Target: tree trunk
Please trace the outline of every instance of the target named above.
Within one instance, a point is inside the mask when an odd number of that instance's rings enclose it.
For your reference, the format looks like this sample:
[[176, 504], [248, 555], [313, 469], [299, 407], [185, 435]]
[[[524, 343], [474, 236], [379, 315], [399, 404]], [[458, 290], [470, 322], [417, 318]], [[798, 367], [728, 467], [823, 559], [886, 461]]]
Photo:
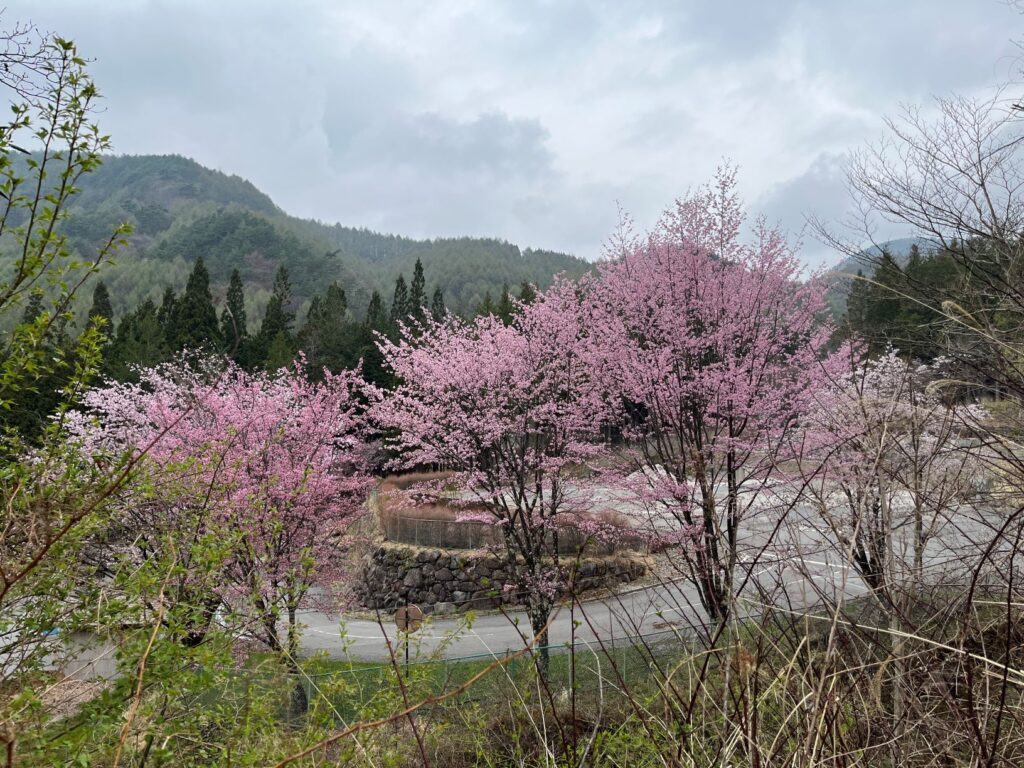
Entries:
[[547, 627], [552, 607], [544, 602], [535, 605], [532, 600], [529, 612], [534, 639], [534, 653], [539, 674], [545, 682], [549, 680], [550, 662], [549, 638]]
[[293, 718], [302, 718], [308, 712], [308, 698], [296, 656], [298, 649], [298, 633], [296, 621], [296, 608], [289, 604], [288, 611], [287, 650], [286, 663], [294, 680], [290, 704], [290, 713]]

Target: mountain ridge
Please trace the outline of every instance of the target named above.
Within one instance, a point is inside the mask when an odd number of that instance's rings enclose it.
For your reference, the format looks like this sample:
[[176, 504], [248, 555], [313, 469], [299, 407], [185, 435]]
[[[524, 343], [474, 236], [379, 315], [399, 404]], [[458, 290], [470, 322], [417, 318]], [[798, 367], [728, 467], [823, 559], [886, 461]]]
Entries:
[[247, 179], [208, 168], [182, 155], [110, 155], [97, 170], [82, 179], [65, 230], [74, 247], [81, 252], [97, 247], [121, 221], [131, 221], [135, 230], [126, 247], [101, 275], [110, 287], [116, 313], [123, 313], [148, 297], [156, 301], [166, 286], [180, 292], [197, 257], [202, 256], [211, 274], [215, 296], [223, 297], [231, 270], [238, 268], [246, 285], [250, 317], [258, 317], [269, 295], [274, 273], [281, 263], [289, 269], [297, 308], [301, 315], [310, 299], [335, 280], [345, 289], [353, 312], [362, 313], [375, 289], [389, 302], [395, 279], [402, 273], [408, 279], [417, 258], [422, 261], [430, 289], [440, 287], [451, 310], [470, 313], [489, 294], [497, 300], [504, 284], [514, 287], [525, 281], [544, 287], [561, 271], [575, 278], [592, 268], [590, 263], [573, 255], [540, 249], [523, 248], [499, 238], [466, 237], [418, 239], [291, 216]]

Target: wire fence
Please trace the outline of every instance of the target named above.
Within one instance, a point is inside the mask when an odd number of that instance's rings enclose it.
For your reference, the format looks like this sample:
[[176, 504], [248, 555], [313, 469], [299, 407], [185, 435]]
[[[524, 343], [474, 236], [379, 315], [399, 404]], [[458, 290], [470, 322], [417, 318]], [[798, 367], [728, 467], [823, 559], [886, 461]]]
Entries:
[[[426, 710], [474, 704], [486, 705], [553, 695], [562, 701], [573, 690], [577, 697], [609, 700], [647, 690], [660, 675], [693, 654], [693, 638], [672, 630], [608, 641], [554, 644], [525, 653], [515, 651], [434, 659], [416, 659], [404, 664], [401, 641], [396, 648], [396, 664], [364, 664], [322, 661], [323, 669], [312, 668], [300, 680], [311, 713], [328, 714], [340, 723], [396, 711], [403, 686], [409, 701], [422, 701], [430, 697], [440, 699]], [[550, 657], [542, 691], [537, 663], [544, 649]]]
[[[472, 705], [487, 707], [514, 701], [547, 701], [564, 704], [570, 695], [583, 704], [635, 701], [659, 695], [669, 680], [674, 687], [689, 678], [676, 672], [709, 650], [708, 639], [716, 636], [715, 625], [695, 620], [652, 632], [557, 643], [527, 651], [512, 649], [488, 654], [422, 658], [417, 652], [415, 635], [401, 636], [392, 645], [395, 663], [368, 663], [322, 659], [307, 663], [298, 682], [308, 706], [307, 714], [288, 713], [289, 718], [314, 716], [344, 723], [400, 712], [410, 702], [434, 701], [420, 712]], [[738, 617], [739, 635], [731, 635], [724, 644], [742, 642], [749, 632], [776, 634], [779, 639], [796, 628], [801, 637], [826, 636], [837, 606], [824, 601], [795, 612], [751, 601]], [[873, 600], [865, 596], [846, 599], [841, 624], [870, 631]], [[981, 579], [974, 585], [973, 602], [981, 605], [988, 599], [1006, 599], [1006, 582]], [[930, 585], [944, 594], [949, 607], [965, 598], [963, 582]], [[549, 660], [546, 676], [540, 679], [538, 661], [545, 649]], [[412, 661], [404, 662], [407, 641], [412, 649]], [[726, 650], [718, 640], [713, 644], [719, 651]], [[286, 678], [294, 689], [296, 677]]]

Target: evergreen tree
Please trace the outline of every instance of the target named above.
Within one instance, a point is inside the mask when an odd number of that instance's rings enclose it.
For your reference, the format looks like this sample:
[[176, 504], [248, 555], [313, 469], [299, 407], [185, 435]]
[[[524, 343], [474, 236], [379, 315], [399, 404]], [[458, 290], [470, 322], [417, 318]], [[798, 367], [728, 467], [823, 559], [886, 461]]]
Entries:
[[526, 281], [523, 281], [520, 286], [519, 299], [523, 304], [531, 304], [536, 298], [536, 290], [533, 284]]
[[[0, 409], [0, 428], [13, 427], [25, 434], [35, 434], [43, 428], [60, 401], [62, 391], [72, 375], [74, 359], [74, 340], [68, 332], [68, 315], [59, 315], [51, 319], [49, 330], [42, 339], [38, 348], [44, 359], [56, 363], [39, 366], [31, 385], [15, 393], [7, 408]], [[46, 305], [45, 291], [38, 289], [31, 292], [22, 312], [21, 323], [28, 324], [37, 321], [46, 312], [53, 312]], [[6, 354], [12, 353], [8, 347]]]
[[172, 288], [168, 285], [164, 292], [157, 316], [163, 337], [163, 345], [166, 351], [174, 350], [177, 333], [176, 322], [178, 300]]
[[398, 324], [406, 319], [410, 314], [410, 302], [408, 289], [403, 275], [399, 275], [396, 281], [392, 304], [390, 314], [390, 320], [392, 328], [397, 328]]
[[351, 359], [352, 345], [352, 335], [347, 310], [347, 300], [344, 290], [336, 283], [331, 283], [323, 297], [316, 296], [312, 299], [305, 323], [299, 334], [298, 341], [299, 348], [306, 354], [311, 376], [317, 377], [324, 367], [335, 372], [347, 367], [356, 361]]
[[321, 296], [315, 295], [311, 300], [307, 313], [306, 319], [299, 334], [301, 337], [314, 327], [320, 324], [323, 312], [321, 305]]
[[[866, 341], [872, 354], [883, 353], [890, 345], [908, 357], [928, 361], [944, 354], [948, 344], [948, 328], [936, 320], [941, 316], [941, 302], [952, 299], [962, 306], [965, 295], [978, 295], [963, 289], [970, 279], [949, 255], [941, 250], [923, 254], [913, 246], [903, 267], [888, 252], [879, 255], [871, 280], [856, 279], [850, 285], [847, 303], [847, 313], [842, 331]], [[968, 307], [968, 311], [977, 311], [980, 307]]]
[[114, 332], [113, 319], [113, 311], [110, 297], [108, 289], [103, 281], [99, 281], [93, 291], [92, 305], [88, 313], [88, 319], [91, 323], [96, 318], [102, 318], [102, 326], [105, 330], [108, 339], [112, 337]]
[[848, 289], [845, 321], [842, 332], [844, 338], [854, 333], [862, 332], [866, 328], [867, 318], [867, 310], [870, 286], [864, 279], [863, 271], [858, 269], [855, 279], [851, 281]]
[[[282, 264], [276, 274], [271, 297], [267, 305], [263, 320], [257, 338], [257, 360], [252, 362], [261, 364], [271, 370], [276, 370], [280, 365], [270, 369], [270, 363], [281, 363], [280, 357], [290, 357], [294, 352], [294, 342], [292, 332], [295, 315], [291, 308], [291, 286], [286, 268]], [[272, 345], [274, 345], [276, 358], [272, 360], [270, 354]], [[288, 350], [286, 355], [282, 350], [285, 346]]]
[[478, 316], [495, 315], [496, 311], [494, 303], [489, 290], [487, 291], [483, 300], [476, 306], [474, 314]]
[[43, 305], [44, 295], [41, 290], [33, 290], [30, 295], [28, 303], [25, 305], [21, 320], [21, 324], [28, 324], [33, 322], [43, 313]]
[[510, 325], [512, 321], [515, 312], [515, 308], [510, 297], [507, 282], [503, 287], [502, 293], [496, 309], [496, 316], [506, 325]]
[[373, 291], [364, 321], [356, 330], [353, 346], [358, 359], [362, 360], [364, 379], [368, 382], [385, 388], [393, 385], [393, 379], [383, 363], [383, 358], [377, 345], [377, 334], [386, 334], [390, 329], [389, 318], [385, 310], [382, 297], [378, 291]]
[[124, 316], [117, 326], [117, 331], [105, 357], [104, 364], [105, 373], [116, 380], [125, 381], [137, 381], [137, 369], [155, 366], [165, 359], [164, 335], [158, 317], [157, 307], [152, 300], [147, 299], [132, 312]]
[[269, 371], [273, 372], [290, 366], [294, 359], [294, 352], [292, 348], [292, 342], [289, 334], [282, 330], [277, 333], [270, 342], [267, 351], [264, 363], [264, 367]]
[[418, 257], [415, 263], [413, 276], [409, 294], [409, 313], [415, 320], [420, 322], [424, 320], [427, 306], [426, 290], [424, 273], [421, 261]]
[[365, 321], [365, 326], [372, 331], [385, 332], [388, 326], [388, 317], [385, 313], [382, 298], [379, 292], [375, 290], [372, 294], [367, 310]]
[[239, 360], [242, 344], [248, 338], [246, 313], [244, 299], [244, 287], [238, 270], [234, 269], [231, 274], [224, 308], [221, 315], [221, 335], [227, 349], [236, 349], [235, 359]]
[[325, 323], [332, 324], [337, 328], [345, 321], [347, 314], [347, 298], [344, 289], [335, 282], [328, 286], [322, 308], [323, 316]]
[[201, 256], [196, 261], [181, 298], [177, 303], [175, 309], [175, 349], [207, 349], [219, 346], [221, 342], [220, 328], [210, 289], [209, 273]]
[[292, 333], [295, 315], [291, 308], [291, 286], [287, 270], [282, 264], [277, 271], [273, 285], [272, 294], [267, 306], [260, 330], [260, 335], [269, 340], [274, 338], [279, 332], [283, 332], [287, 335]]
[[444, 302], [443, 294], [440, 287], [436, 287], [432, 299], [430, 312], [433, 320], [438, 322], [442, 320], [446, 314], [447, 311]]

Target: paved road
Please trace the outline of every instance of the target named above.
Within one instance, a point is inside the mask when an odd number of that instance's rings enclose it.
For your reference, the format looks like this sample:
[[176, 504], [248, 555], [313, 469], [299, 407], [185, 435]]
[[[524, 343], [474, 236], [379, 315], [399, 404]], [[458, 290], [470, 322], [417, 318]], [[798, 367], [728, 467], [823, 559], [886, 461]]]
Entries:
[[[798, 611], [819, 603], [823, 592], [829, 599], [865, 595], [866, 587], [844, 562], [811, 509], [796, 509], [788, 515], [785, 526], [776, 530], [776, 519], [770, 514], [757, 514], [745, 521], [741, 539], [741, 557], [748, 565], [741, 568], [753, 574], [742, 597], [747, 612], [758, 613], [762, 603], [757, 588], [762, 587], [772, 595], [772, 602]], [[588, 602], [573, 611], [564, 605], [555, 613], [550, 628], [550, 645], [569, 643], [574, 631], [577, 643], [622, 643], [638, 636], [677, 631], [688, 633], [704, 619], [694, 587], [682, 578], [673, 582], [626, 590], [608, 598]], [[499, 654], [524, 647], [524, 639], [532, 636], [528, 618], [521, 610], [506, 613], [479, 615], [468, 626], [465, 617], [431, 618], [413, 637], [420, 654], [453, 657]], [[337, 617], [310, 610], [300, 613], [304, 627], [302, 647], [304, 653], [326, 652], [330, 657], [385, 662], [389, 659], [388, 641], [394, 646], [398, 633], [390, 615], [381, 615], [381, 622]], [[966, 552], [976, 553], [978, 545], [991, 535], [993, 521], [976, 512], [967, 512], [935, 533], [924, 558], [929, 572], [940, 577], [963, 565]], [[81, 668], [80, 676], [108, 676], [114, 672], [109, 650], [89, 648], [72, 667]], [[905, 546], [909, 528], [896, 537], [899, 546]]]
[[[666, 583], [624, 590], [610, 597], [589, 601], [573, 609], [563, 604], [553, 617], [549, 632], [551, 646], [571, 642], [574, 622], [577, 643], [616, 642], [640, 635], [691, 631], [705, 619], [694, 587], [683, 578]], [[863, 583], [834, 555], [815, 543], [811, 530], [776, 536], [780, 543], [769, 551], [759, 551], [775, 525], [771, 519], [763, 519], [749, 524], [743, 546], [748, 559], [757, 558], [745, 597], [749, 612], [756, 612], [759, 600], [756, 588], [785, 588], [785, 596], [777, 595], [795, 610], [819, 603], [821, 589], [832, 597], [861, 595], [866, 591]], [[497, 654], [523, 647], [524, 639], [533, 636], [525, 612], [509, 610], [506, 614], [492, 613], [476, 616], [468, 626], [464, 617], [431, 617], [416, 634], [414, 641], [422, 654], [438, 654], [448, 657]], [[334, 658], [387, 661], [390, 655], [384, 637], [394, 644], [398, 635], [391, 615], [382, 613], [379, 621], [334, 617], [312, 610], [300, 613], [304, 628], [302, 646], [305, 653], [324, 652]], [[793, 558], [793, 538], [801, 540], [801, 557]]]
[[[772, 594], [774, 604], [800, 610], [820, 604], [822, 593], [830, 599], [859, 597], [868, 591], [863, 583], [846, 564], [814, 511], [806, 506], [789, 511], [785, 525], [776, 528], [777, 517], [769, 512], [754, 515], [745, 521], [740, 543], [741, 559], [755, 564], [743, 598], [747, 612], [758, 613], [761, 602], [759, 587]], [[702, 623], [703, 615], [694, 587], [683, 579], [668, 583], [630, 589], [609, 598], [590, 601], [573, 611], [565, 605], [556, 612], [550, 627], [550, 645], [570, 642], [576, 623], [575, 642], [591, 643], [624, 641], [633, 636], [676, 631], [685, 632]], [[497, 654], [523, 648], [524, 638], [532, 635], [527, 615], [519, 610], [504, 614], [479, 615], [467, 626], [464, 617], [431, 618], [414, 636], [421, 653], [451, 657]], [[303, 649], [306, 653], [323, 652], [334, 658], [387, 661], [389, 654], [385, 635], [393, 645], [398, 634], [390, 614], [381, 614], [379, 622], [348, 618], [344, 622], [316, 611], [305, 611], [300, 618], [304, 624]], [[936, 529], [926, 551], [925, 564], [930, 574], [939, 580], [963, 567], [965, 551], [976, 552], [978, 544], [992, 534], [992, 517], [967, 509], [953, 521]], [[896, 535], [896, 549], [908, 549], [911, 530], [909, 524]], [[909, 551], [900, 554], [909, 561]]]
[[[564, 605], [557, 609], [550, 626], [549, 644], [558, 645], [572, 641], [574, 622], [576, 643], [616, 643], [638, 636], [675, 631], [687, 633], [703, 619], [694, 588], [684, 581], [631, 590], [606, 599], [589, 601], [573, 609]], [[531, 634], [529, 620], [522, 611], [510, 611], [505, 614], [492, 613], [476, 616], [468, 626], [465, 619], [442, 617], [431, 618], [414, 634], [413, 645], [422, 654], [439, 654], [445, 657], [500, 654], [508, 650], [521, 649]], [[332, 658], [386, 661], [390, 656], [384, 636], [394, 645], [398, 634], [390, 615], [382, 613], [380, 623], [363, 619], [339, 619], [314, 611], [305, 611], [300, 618], [305, 626], [302, 642], [304, 653], [325, 652]], [[790, 571], [787, 575], [786, 594], [793, 608], [811, 606], [817, 599], [806, 578]], [[857, 581], [848, 585], [847, 595], [863, 594], [864, 587]], [[757, 604], [756, 596], [752, 594], [751, 607]], [[832, 578], [822, 575], [821, 582]]]

